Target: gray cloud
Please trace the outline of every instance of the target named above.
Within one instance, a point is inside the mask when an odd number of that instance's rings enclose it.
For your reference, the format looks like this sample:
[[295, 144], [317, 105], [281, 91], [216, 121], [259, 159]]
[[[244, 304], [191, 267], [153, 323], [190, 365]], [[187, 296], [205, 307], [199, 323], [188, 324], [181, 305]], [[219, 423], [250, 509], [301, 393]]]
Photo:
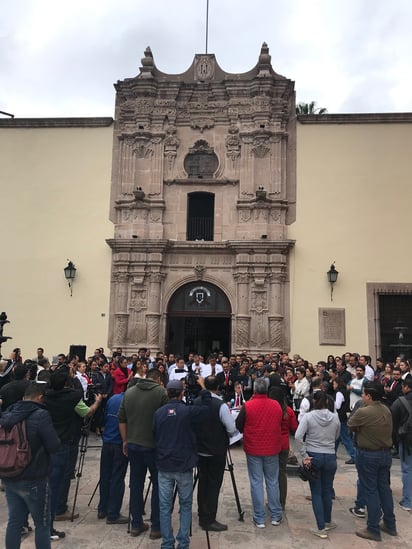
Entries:
[[[160, 0], [150, 3], [140, 0], [72, 0], [68, 5], [50, 0], [3, 0], [3, 16], [0, 22], [0, 110], [12, 111], [18, 116], [101, 116], [114, 114], [114, 91], [112, 85], [117, 80], [137, 75], [144, 49], [150, 44], [159, 70], [170, 73], [184, 72], [190, 65], [195, 53], [203, 52], [205, 47], [205, 0]], [[222, 68], [229, 72], [244, 72], [256, 65], [262, 41], [269, 43], [274, 70], [296, 82], [297, 98], [301, 101], [315, 100], [331, 112], [412, 111], [411, 78], [409, 67], [412, 41], [409, 25], [412, 14], [412, 2], [399, 0], [390, 4], [381, 0], [316, 0], [309, 5], [305, 0], [256, 0], [252, 3], [238, 0], [210, 0], [209, 52], [215, 53]]]

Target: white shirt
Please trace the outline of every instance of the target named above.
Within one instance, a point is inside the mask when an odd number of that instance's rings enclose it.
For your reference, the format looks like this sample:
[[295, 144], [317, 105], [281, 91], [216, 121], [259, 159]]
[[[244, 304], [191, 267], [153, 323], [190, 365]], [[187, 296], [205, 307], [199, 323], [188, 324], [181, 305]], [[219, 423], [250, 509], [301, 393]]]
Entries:
[[185, 378], [188, 373], [188, 370], [186, 365], [184, 365], [184, 371], [182, 372], [177, 372], [176, 374], [176, 370], [177, 368], [175, 363], [174, 367], [169, 370], [169, 381], [176, 380], [180, 380], [184, 378]]
[[[204, 378], [212, 374], [212, 368], [210, 364], [204, 364], [200, 371], [200, 374], [202, 378]], [[221, 365], [217, 364], [215, 366], [215, 375], [223, 371], [223, 367]]]
[[365, 367], [365, 377], [370, 381], [374, 381], [375, 375], [375, 373], [373, 369], [370, 365], [367, 364]]

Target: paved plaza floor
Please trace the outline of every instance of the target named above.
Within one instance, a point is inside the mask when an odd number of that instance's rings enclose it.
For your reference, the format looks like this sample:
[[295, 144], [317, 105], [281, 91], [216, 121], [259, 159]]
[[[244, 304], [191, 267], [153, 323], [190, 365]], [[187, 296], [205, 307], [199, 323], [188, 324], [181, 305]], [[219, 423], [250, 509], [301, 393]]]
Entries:
[[[309, 484], [294, 476], [288, 479], [288, 497], [284, 520], [280, 526], [272, 526], [267, 519], [266, 529], [257, 529], [252, 522], [251, 501], [245, 456], [241, 445], [230, 448], [236, 483], [245, 521], [240, 521], [229, 472], [225, 473], [217, 519], [228, 524], [228, 531], [220, 533], [210, 533], [210, 549], [225, 549], [229, 548], [248, 549], [285, 548], [289, 549], [328, 548], [369, 548], [378, 546], [390, 549], [412, 547], [412, 525], [411, 514], [400, 509], [401, 480], [399, 460], [394, 459], [392, 470], [392, 485], [399, 536], [395, 538], [382, 533], [382, 543], [364, 540], [355, 536], [355, 529], [365, 528], [365, 520], [353, 517], [348, 510], [353, 504], [356, 488], [356, 468], [344, 463], [347, 457], [341, 449], [338, 455], [338, 469], [335, 479], [336, 499], [333, 506], [333, 519], [337, 524], [337, 528], [329, 533], [328, 539], [322, 540], [309, 533], [309, 528], [316, 526], [311, 504], [306, 498], [310, 493]], [[127, 525], [107, 525], [105, 520], [97, 520], [98, 494], [89, 502], [98, 482], [100, 440], [92, 433], [89, 438], [89, 447], [85, 455], [83, 472], [80, 482], [76, 510], [81, 516], [73, 522], [58, 522], [55, 527], [66, 532], [66, 538], [52, 543], [53, 549], [110, 549], [125, 548], [160, 549], [160, 540], [152, 541], [147, 533], [133, 539], [127, 532]], [[191, 549], [207, 549], [206, 533], [198, 527], [196, 497], [194, 497], [193, 514], [193, 534], [191, 540]], [[7, 508], [4, 492], [0, 492], [0, 547], [4, 547], [4, 536], [7, 519]], [[34, 549], [34, 533], [30, 533], [22, 542], [22, 549]], [[127, 488], [122, 513], [127, 515], [128, 501]], [[173, 517], [176, 533], [178, 526], [178, 512], [176, 508]], [[74, 493], [76, 481], [73, 480], [71, 493]]]

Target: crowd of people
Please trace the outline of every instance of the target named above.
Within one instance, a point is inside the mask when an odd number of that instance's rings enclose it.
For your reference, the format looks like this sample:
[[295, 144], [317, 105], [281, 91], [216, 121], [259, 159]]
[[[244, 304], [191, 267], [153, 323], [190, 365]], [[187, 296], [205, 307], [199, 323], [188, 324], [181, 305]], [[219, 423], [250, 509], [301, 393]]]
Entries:
[[[337, 449], [341, 441], [348, 454], [347, 465], [356, 465], [358, 476], [356, 501], [350, 512], [358, 518], [367, 518], [366, 527], [355, 532], [362, 538], [379, 541], [382, 531], [395, 537], [397, 533], [390, 479], [391, 458], [398, 456], [401, 462], [403, 493], [399, 505], [402, 510], [412, 511], [412, 435], [409, 431], [412, 413], [412, 377], [408, 361], [399, 356], [390, 364], [378, 358], [373, 366], [369, 356], [347, 353], [312, 364], [298, 355], [277, 352], [251, 356], [246, 351], [228, 356], [218, 352], [206, 357], [195, 353], [182, 357], [141, 348], [128, 358], [117, 348], [109, 358], [101, 347], [85, 360], [62, 353], [50, 362], [40, 347], [35, 358], [22, 361], [20, 349], [15, 349], [8, 360], [0, 361], [0, 425], [10, 427], [25, 418], [33, 462], [19, 477], [2, 479], [10, 512], [6, 533], [6, 549], [20, 547], [20, 537], [29, 529], [28, 516], [34, 521], [36, 546], [47, 549], [51, 541], [63, 538], [65, 533], [55, 528], [55, 522], [79, 518], [79, 514], [68, 508], [70, 486], [75, 474], [80, 439], [86, 427], [102, 438], [100, 467], [98, 517], [110, 524], [130, 524], [130, 535], [136, 537], [150, 529], [150, 540], [162, 539], [162, 549], [187, 548], [192, 517], [194, 471], [197, 479], [197, 511], [200, 528], [218, 532], [227, 530], [227, 525], [217, 520], [219, 496], [231, 437], [242, 437], [250, 485], [254, 524], [258, 528], [266, 527], [265, 483], [270, 521], [273, 526], [281, 525], [287, 501], [287, 464], [290, 459], [289, 437], [294, 433], [303, 474], [308, 476], [316, 525], [310, 532], [323, 539], [336, 525], [332, 519]], [[143, 520], [143, 494], [147, 472], [151, 482], [151, 503], [150, 524]], [[175, 539], [171, 524], [175, 488], [180, 504], [180, 527]], [[128, 467], [130, 476], [129, 517], [121, 514]], [[34, 500], [29, 496], [34, 487], [43, 496]], [[40, 428], [47, 416], [50, 428]]]

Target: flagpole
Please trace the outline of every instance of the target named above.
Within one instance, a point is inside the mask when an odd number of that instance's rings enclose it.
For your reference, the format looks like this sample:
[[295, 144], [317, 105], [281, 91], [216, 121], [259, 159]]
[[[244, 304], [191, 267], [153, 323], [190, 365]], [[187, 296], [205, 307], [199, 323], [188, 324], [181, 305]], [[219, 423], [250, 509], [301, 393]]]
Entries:
[[209, 11], [209, 0], [206, 0], [206, 31], [205, 44], [206, 42], [205, 52], [207, 55], [208, 51], [208, 29]]

